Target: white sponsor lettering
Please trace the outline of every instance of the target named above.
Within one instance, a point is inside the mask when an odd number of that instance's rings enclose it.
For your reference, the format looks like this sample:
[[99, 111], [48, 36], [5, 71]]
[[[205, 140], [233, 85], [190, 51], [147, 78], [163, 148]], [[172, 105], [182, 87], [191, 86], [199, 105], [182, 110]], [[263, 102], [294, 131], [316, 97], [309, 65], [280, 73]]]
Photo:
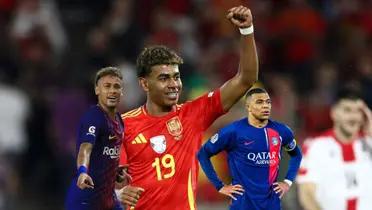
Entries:
[[120, 146], [116, 146], [112, 148], [107, 146], [105, 147], [104, 147], [103, 151], [103, 155], [110, 156], [111, 159], [114, 159], [119, 157], [120, 155]]
[[256, 163], [257, 164], [275, 164], [277, 161], [277, 156], [276, 152], [261, 152], [257, 153], [248, 153], [247, 158], [252, 161]]

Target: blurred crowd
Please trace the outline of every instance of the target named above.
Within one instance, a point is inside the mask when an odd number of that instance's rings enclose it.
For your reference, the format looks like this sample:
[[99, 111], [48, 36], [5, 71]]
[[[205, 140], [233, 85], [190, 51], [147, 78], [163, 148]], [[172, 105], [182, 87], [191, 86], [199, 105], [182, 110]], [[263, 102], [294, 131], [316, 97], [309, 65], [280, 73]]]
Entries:
[[[208, 0], [16, 0], [0, 0], [0, 210], [17, 209], [62, 209], [64, 194], [74, 171], [75, 145], [75, 134], [79, 117], [89, 105], [95, 103], [92, 75], [97, 69], [106, 66], [119, 66], [124, 74], [124, 96], [120, 110], [124, 112], [144, 102], [144, 96], [137, 83], [135, 65], [136, 56], [143, 47], [150, 44], [164, 44], [178, 51], [185, 61], [181, 68], [181, 74], [184, 85], [183, 101], [198, 96], [206, 91], [217, 87], [235, 74], [239, 59], [238, 43], [239, 33], [225, 18], [227, 9], [242, 4], [251, 8], [254, 17], [255, 35], [260, 61], [260, 80], [272, 96], [273, 106], [273, 118], [286, 123], [294, 128], [298, 141], [332, 126], [328, 112], [338, 86], [345, 83], [351, 83], [363, 91], [366, 102], [372, 107], [372, 1], [366, 0]], [[201, 175], [198, 202], [211, 203], [221, 201], [213, 187]], [[206, 137], [224, 124], [245, 115], [238, 104], [229, 114], [215, 124]], [[289, 196], [285, 202], [290, 204], [287, 209], [296, 209], [296, 196]]]

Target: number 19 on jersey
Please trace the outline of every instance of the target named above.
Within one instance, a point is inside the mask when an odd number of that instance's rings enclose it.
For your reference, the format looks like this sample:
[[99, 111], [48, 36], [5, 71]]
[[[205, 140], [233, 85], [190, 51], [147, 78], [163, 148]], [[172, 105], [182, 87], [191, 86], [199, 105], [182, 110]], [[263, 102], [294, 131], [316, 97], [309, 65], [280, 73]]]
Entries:
[[152, 163], [152, 167], [155, 168], [158, 182], [159, 181], [165, 179], [167, 179], [175, 175], [175, 162], [174, 157], [170, 154], [165, 154], [163, 157], [159, 158], [160, 157], [155, 158], [154, 162]]

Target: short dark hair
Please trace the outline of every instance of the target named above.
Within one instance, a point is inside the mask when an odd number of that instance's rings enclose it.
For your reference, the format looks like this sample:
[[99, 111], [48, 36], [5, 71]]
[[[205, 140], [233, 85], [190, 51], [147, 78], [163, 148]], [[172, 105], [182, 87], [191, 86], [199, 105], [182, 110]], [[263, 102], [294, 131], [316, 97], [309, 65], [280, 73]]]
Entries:
[[140, 54], [137, 59], [137, 76], [139, 77], [143, 77], [149, 75], [151, 72], [151, 67], [155, 65], [164, 64], [178, 65], [183, 64], [183, 59], [179, 56], [178, 56], [176, 52], [165, 46], [161, 45], [154, 45], [156, 46], [152, 46], [144, 48]]
[[245, 96], [247, 98], [253, 95], [253, 94], [262, 93], [267, 93], [267, 91], [265, 89], [261, 88], [253, 88], [249, 90], [248, 90]]
[[122, 81], [123, 77], [119, 68], [113, 67], [104, 67], [97, 71], [94, 82], [95, 86], [98, 84], [99, 79], [105, 76], [110, 75], [115, 76], [121, 79]]
[[362, 99], [362, 92], [358, 86], [352, 85], [344, 85], [337, 90], [335, 99], [334, 103], [338, 103], [341, 100], [346, 99], [355, 101], [356, 100]]

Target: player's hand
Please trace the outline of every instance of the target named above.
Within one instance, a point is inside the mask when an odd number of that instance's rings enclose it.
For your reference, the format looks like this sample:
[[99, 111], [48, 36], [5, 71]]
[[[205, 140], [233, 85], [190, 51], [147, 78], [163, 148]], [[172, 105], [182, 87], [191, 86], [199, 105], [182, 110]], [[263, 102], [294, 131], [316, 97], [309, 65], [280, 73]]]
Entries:
[[132, 182], [132, 178], [127, 172], [127, 166], [123, 166], [118, 168], [116, 179], [116, 188], [120, 189], [129, 184]]
[[78, 178], [77, 182], [77, 186], [81, 189], [83, 190], [84, 189], [88, 188], [92, 189], [94, 188], [94, 184], [92, 178], [86, 173], [81, 173]]
[[222, 187], [219, 191], [219, 193], [226, 195], [235, 200], [237, 200], [235, 196], [233, 195], [236, 194], [243, 195], [244, 190], [242, 186], [238, 184], [236, 185], [226, 185]]
[[290, 187], [288, 183], [284, 182], [275, 182], [274, 184], [273, 182], [274, 188], [275, 193], [279, 194], [279, 197], [280, 199], [289, 191]]
[[237, 6], [239, 7], [234, 7], [228, 10], [228, 13], [226, 17], [231, 23], [240, 28], [246, 28], [251, 26], [253, 21], [252, 15], [250, 9], [246, 8], [248, 7], [241, 6]]
[[141, 195], [144, 191], [144, 189], [142, 188], [129, 185], [128, 185], [115, 192], [117, 192], [117, 196], [120, 202], [124, 205], [128, 205], [132, 207], [134, 207], [137, 203]]
[[366, 104], [366, 103], [361, 100], [359, 102], [361, 112], [363, 113], [365, 121], [364, 120], [363, 130], [367, 136], [368, 136], [372, 137], [372, 113], [371, 111]]

